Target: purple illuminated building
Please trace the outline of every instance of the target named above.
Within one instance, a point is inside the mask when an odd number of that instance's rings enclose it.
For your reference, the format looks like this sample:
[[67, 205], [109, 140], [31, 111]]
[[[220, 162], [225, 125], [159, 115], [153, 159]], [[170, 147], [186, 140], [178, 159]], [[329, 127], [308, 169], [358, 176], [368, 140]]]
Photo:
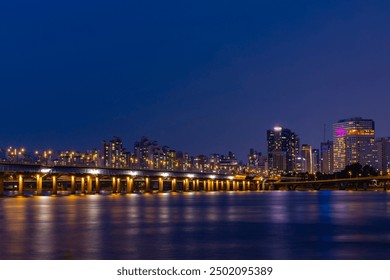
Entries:
[[355, 118], [345, 119], [339, 121], [333, 125], [333, 171], [336, 172], [343, 170], [348, 165], [355, 163], [359, 163], [362, 165], [370, 165], [375, 167], [375, 124], [373, 120], [369, 119], [364, 119], [360, 117], [353, 117]]

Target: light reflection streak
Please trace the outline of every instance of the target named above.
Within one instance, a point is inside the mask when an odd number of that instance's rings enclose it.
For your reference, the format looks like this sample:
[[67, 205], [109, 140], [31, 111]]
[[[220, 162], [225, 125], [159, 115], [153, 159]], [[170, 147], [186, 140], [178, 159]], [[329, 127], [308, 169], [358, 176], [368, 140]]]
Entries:
[[85, 234], [84, 250], [88, 259], [96, 259], [99, 254], [100, 249], [102, 242], [101, 234], [102, 232], [101, 220], [100, 218], [101, 212], [101, 208], [99, 204], [101, 201], [98, 196], [89, 196], [88, 199], [93, 203], [87, 203], [91, 206], [86, 207], [86, 211], [85, 222], [87, 225], [87, 231]]
[[54, 255], [54, 243], [57, 237], [54, 233], [53, 230], [54, 223], [53, 219], [54, 215], [53, 202], [55, 202], [48, 197], [38, 197], [34, 206], [36, 213], [35, 217], [35, 221], [36, 225], [32, 233], [33, 247], [36, 254], [43, 256], [43, 258], [50, 259], [50, 256]]
[[7, 251], [11, 251], [9, 252], [16, 255], [24, 253], [25, 247], [25, 239], [24, 237], [27, 233], [26, 225], [27, 215], [27, 208], [24, 202], [25, 198], [18, 197], [13, 199], [14, 205], [7, 204], [0, 209], [1, 213], [3, 213], [5, 222], [4, 221], [4, 225], [9, 225], [5, 227], [6, 233], [1, 237], [4, 239], [10, 241]]

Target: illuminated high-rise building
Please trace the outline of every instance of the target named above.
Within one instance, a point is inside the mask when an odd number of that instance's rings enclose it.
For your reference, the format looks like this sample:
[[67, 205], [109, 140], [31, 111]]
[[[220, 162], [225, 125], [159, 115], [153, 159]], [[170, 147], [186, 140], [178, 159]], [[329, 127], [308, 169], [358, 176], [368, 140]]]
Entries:
[[154, 161], [159, 160], [159, 161], [164, 159], [159, 157], [162, 153], [162, 147], [155, 141], [149, 140], [147, 137], [143, 136], [139, 142], [135, 142], [134, 146], [134, 150], [135, 160], [137, 163], [136, 167], [143, 169], [151, 169], [155, 168], [155, 166]]
[[332, 141], [329, 141], [321, 143], [321, 172], [325, 174], [332, 174], [333, 172], [334, 161], [333, 158], [333, 143]]
[[289, 129], [283, 128], [279, 126], [275, 126], [274, 129], [267, 130], [268, 160], [268, 167], [270, 171], [278, 173], [286, 171], [289, 172], [293, 172], [295, 167], [295, 162], [296, 158], [299, 154], [299, 139], [297, 135]]
[[122, 140], [118, 137], [114, 137], [113, 139], [109, 141], [105, 141], [103, 145], [103, 155], [104, 165], [105, 167], [120, 168], [127, 167], [127, 164], [128, 165], [126, 161], [125, 150], [123, 147]]
[[320, 171], [320, 154], [319, 149], [313, 149], [312, 152], [313, 161], [312, 165], [312, 169], [313, 173], [316, 173]]
[[360, 117], [354, 117], [356, 118], [344, 119], [339, 121], [333, 125], [333, 144], [334, 166], [334, 172], [338, 172], [344, 169], [348, 165], [355, 163], [359, 163], [362, 165], [369, 165], [373, 166], [375, 162], [375, 156], [374, 152], [375, 144], [375, 124], [373, 120], [369, 119], [364, 119]]
[[305, 173], [306, 172], [307, 172], [311, 174], [313, 173], [313, 160], [312, 147], [311, 145], [303, 144], [301, 148], [301, 154], [302, 158], [304, 158], [305, 165], [303, 168]]
[[390, 174], [390, 137], [383, 137], [376, 140], [377, 160], [377, 166], [376, 166], [380, 172], [384, 175], [386, 174]]

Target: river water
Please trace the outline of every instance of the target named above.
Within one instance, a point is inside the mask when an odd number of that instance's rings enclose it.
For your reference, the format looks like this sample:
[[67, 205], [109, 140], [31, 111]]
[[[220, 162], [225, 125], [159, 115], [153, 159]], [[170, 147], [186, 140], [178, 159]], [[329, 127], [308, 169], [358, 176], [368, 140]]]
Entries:
[[358, 192], [336, 191], [302, 192], [276, 191], [272, 192], [240, 192], [180, 193], [39, 197], [17, 197], [0, 199], [0, 259], [204, 259], [390, 259], [390, 193], [382, 192]]

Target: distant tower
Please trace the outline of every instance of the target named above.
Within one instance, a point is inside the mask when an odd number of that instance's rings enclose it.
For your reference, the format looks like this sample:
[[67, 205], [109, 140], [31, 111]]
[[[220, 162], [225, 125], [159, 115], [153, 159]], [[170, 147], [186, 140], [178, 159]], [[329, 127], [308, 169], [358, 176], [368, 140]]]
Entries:
[[338, 172], [344, 169], [348, 165], [355, 163], [359, 163], [362, 165], [374, 165], [375, 161], [374, 149], [375, 147], [375, 124], [373, 120], [369, 119], [364, 119], [360, 117], [354, 117], [356, 118], [344, 119], [339, 121], [333, 125], [333, 142], [334, 164], [334, 172]]
[[125, 153], [123, 146], [122, 141], [119, 137], [114, 137], [113, 139], [109, 141], [105, 141], [103, 145], [104, 159], [104, 166], [106, 167], [119, 168], [124, 167], [126, 166]]
[[320, 154], [319, 149], [313, 149], [312, 152], [313, 159], [312, 168], [313, 173], [316, 173], [320, 171]]
[[378, 170], [382, 172], [383, 175], [388, 174], [390, 174], [390, 137], [386, 137], [384, 138], [380, 138], [376, 140], [377, 160], [377, 166]]
[[280, 126], [276, 126], [272, 129], [267, 131], [267, 141], [268, 149], [267, 147], [268, 157], [268, 166], [269, 170], [275, 172], [279, 173], [285, 171], [289, 172], [293, 172], [295, 167], [295, 162], [296, 158], [299, 154], [299, 139], [297, 135], [289, 129], [283, 128]]
[[333, 172], [334, 161], [333, 160], [333, 143], [332, 141], [329, 141], [321, 143], [321, 149], [320, 147], [321, 153], [321, 172], [327, 174], [332, 174]]
[[301, 148], [302, 153], [301, 155], [305, 160], [305, 165], [304, 169], [306, 173], [307, 172], [311, 174], [313, 173], [313, 162], [312, 147], [311, 145], [303, 144]]

